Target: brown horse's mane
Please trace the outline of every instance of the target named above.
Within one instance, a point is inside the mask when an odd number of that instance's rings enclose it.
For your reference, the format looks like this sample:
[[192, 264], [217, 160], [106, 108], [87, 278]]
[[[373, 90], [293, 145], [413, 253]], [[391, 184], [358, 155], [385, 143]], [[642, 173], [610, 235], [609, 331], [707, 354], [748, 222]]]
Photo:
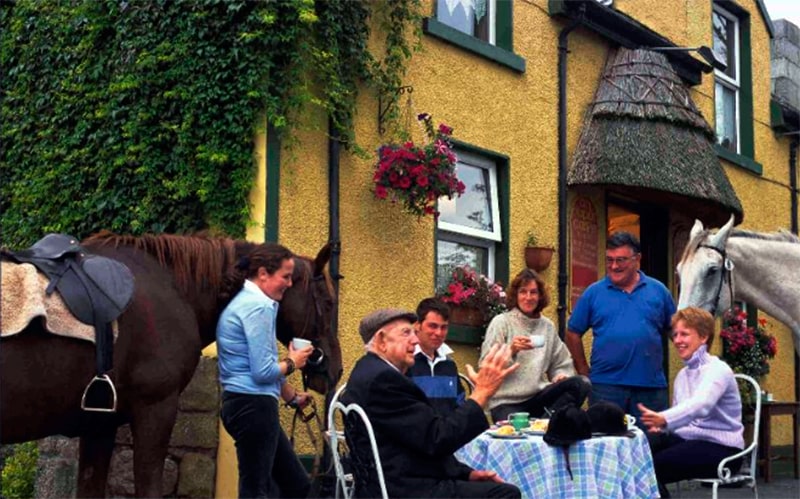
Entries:
[[235, 240], [228, 238], [215, 238], [204, 234], [186, 235], [160, 234], [147, 234], [140, 236], [120, 235], [104, 230], [86, 238], [81, 243], [115, 247], [129, 247], [146, 252], [156, 258], [163, 267], [171, 269], [175, 280], [182, 292], [187, 293], [198, 283], [203, 283], [211, 289], [219, 291], [223, 285], [225, 271], [233, 265], [236, 257]]

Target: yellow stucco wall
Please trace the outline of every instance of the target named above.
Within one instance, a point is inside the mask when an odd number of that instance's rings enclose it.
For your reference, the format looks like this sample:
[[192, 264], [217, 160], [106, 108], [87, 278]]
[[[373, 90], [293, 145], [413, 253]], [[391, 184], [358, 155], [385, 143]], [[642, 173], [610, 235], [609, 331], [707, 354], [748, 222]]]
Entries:
[[[406, 111], [404, 96], [401, 105], [412, 123], [417, 113], [430, 112], [435, 122], [444, 122], [453, 127], [456, 139], [510, 157], [510, 276], [523, 267], [522, 253], [527, 230], [534, 230], [541, 242], [557, 245], [557, 39], [564, 22], [547, 16], [547, 0], [514, 1], [514, 52], [526, 59], [526, 72], [519, 74], [432, 37], [422, 35], [422, 51], [415, 53], [403, 83], [414, 87], [412, 107]], [[434, 293], [434, 227], [431, 219], [418, 220], [387, 201], [375, 200], [371, 192], [372, 161], [341, 153], [341, 266], [339, 329], [344, 365], [344, 381], [364, 349], [357, 331], [359, 319], [377, 307], [394, 306], [413, 309], [419, 300]], [[769, 38], [752, 0], [738, 2], [751, 12], [752, 25], [756, 159], [765, 167], [763, 176], [756, 176], [734, 165], [724, 165], [745, 209], [745, 228], [771, 230], [789, 225], [788, 142], [775, 136], [769, 126]], [[326, 118], [320, 111], [310, 111], [305, 128], [296, 133], [300, 146], [281, 154], [279, 239], [295, 252], [312, 255], [328, 240], [328, 227]], [[711, 2], [676, 0], [616, 0], [616, 7], [676, 43], [688, 45], [711, 44]], [[588, 104], [592, 99], [611, 44], [581, 27], [570, 35], [568, 65], [568, 149], [571, 155], [578, 140]], [[779, 338], [779, 355], [765, 384], [780, 400], [792, 400], [794, 392], [790, 337], [786, 328], [771, 320], [771, 329]], [[377, 134], [377, 101], [370, 91], [361, 92], [355, 124], [357, 142], [370, 152], [389, 138]], [[217, 497], [235, 496], [235, 468], [230, 447], [220, 452]], [[712, 75], [704, 75], [702, 84], [692, 88], [692, 97], [706, 118], [713, 125], [714, 104]], [[263, 240], [265, 183], [257, 183], [252, 195], [255, 224], [247, 234], [253, 240]], [[544, 314], [556, 321], [558, 254], [543, 275], [554, 299]], [[475, 363], [479, 352], [477, 346], [454, 345], [458, 364]], [[778, 419], [773, 443], [789, 443], [789, 425]], [[594, 195], [601, 231], [605, 224], [604, 200], [601, 192]], [[256, 137], [256, 151], [263, 179], [265, 150], [264, 137]], [[422, 132], [411, 125], [415, 140], [422, 140]], [[424, 2], [425, 13], [432, 12], [432, 0]], [[603, 272], [602, 253], [598, 255], [598, 268]], [[672, 365], [671, 379], [680, 366]]]

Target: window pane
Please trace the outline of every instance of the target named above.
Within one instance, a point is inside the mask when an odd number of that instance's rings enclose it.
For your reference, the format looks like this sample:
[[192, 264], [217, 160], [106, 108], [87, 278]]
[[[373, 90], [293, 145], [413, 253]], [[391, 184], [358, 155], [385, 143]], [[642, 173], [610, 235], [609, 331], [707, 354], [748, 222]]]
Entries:
[[487, 267], [488, 259], [488, 248], [469, 245], [464, 243], [442, 240], [437, 241], [437, 254], [436, 289], [441, 290], [445, 288], [449, 282], [453, 271], [455, 267], [467, 265], [474, 269], [481, 274], [488, 275]]
[[738, 152], [737, 141], [736, 118], [736, 92], [718, 82], [715, 88], [715, 109], [716, 131], [718, 143], [724, 147], [734, 152]]
[[736, 42], [735, 38], [736, 34], [736, 23], [717, 12], [713, 12], [713, 49], [717, 57], [727, 65], [727, 67], [724, 73], [735, 80], [737, 79], [736, 68]]
[[440, 221], [460, 225], [471, 228], [490, 232], [494, 232], [491, 204], [491, 197], [489, 177], [489, 170], [460, 162], [456, 165], [458, 178], [465, 184], [465, 193], [459, 198], [449, 199], [445, 197], [439, 199]]
[[488, 41], [489, 34], [488, 23], [491, 4], [490, 0], [437, 0], [436, 5], [436, 16], [437, 20], [454, 28], [460, 31], [485, 41]]

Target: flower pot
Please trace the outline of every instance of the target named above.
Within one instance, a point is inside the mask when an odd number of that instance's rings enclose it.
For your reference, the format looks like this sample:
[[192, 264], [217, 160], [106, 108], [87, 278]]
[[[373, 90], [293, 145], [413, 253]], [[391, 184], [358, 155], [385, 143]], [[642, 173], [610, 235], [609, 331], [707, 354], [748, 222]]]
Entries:
[[456, 306], [452, 306], [450, 310], [450, 318], [449, 322], [452, 324], [476, 327], [480, 327], [483, 326], [483, 314], [479, 309], [472, 307]]
[[554, 252], [554, 248], [538, 247], [525, 247], [525, 261], [526, 267], [531, 268], [537, 272], [541, 272], [549, 267]]

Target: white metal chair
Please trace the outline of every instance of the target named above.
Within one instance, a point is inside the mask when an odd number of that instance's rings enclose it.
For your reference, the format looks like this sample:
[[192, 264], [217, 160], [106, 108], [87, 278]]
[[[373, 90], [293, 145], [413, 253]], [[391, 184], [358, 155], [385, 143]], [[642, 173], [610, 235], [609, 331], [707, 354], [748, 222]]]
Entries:
[[469, 378], [468, 376], [460, 372], [459, 371], [458, 377], [462, 385], [465, 389], [466, 396], [468, 397], [473, 392], [475, 387], [473, 382]]
[[375, 469], [381, 492], [382, 499], [388, 499], [388, 495], [377, 445], [372, 426], [366, 413], [361, 406], [355, 403], [351, 403], [346, 406], [339, 400], [345, 389], [346, 384], [339, 388], [332, 399], [328, 414], [328, 436], [330, 440], [336, 475], [336, 499], [340, 497], [340, 491], [345, 499], [351, 499], [355, 497], [356, 487], [354, 473], [346, 471], [342, 462], [343, 454], [352, 453], [354, 449], [349, 448], [344, 431], [344, 426], [337, 427], [336, 414], [340, 414], [342, 425], [345, 425], [350, 413], [355, 413], [360, 417], [370, 442]]
[[[718, 478], [696, 479], [690, 481], [712, 484], [712, 498], [717, 499], [719, 485], [743, 482], [752, 490], [756, 499], [758, 498], [756, 478], [759, 430], [761, 413], [761, 390], [759, 384], [752, 377], [742, 374], [734, 374], [735, 378], [749, 383], [755, 395], [755, 410], [752, 442], [740, 452], [720, 461], [718, 468]], [[727, 465], [736, 458], [743, 458], [742, 466], [739, 474], [732, 474]]]

